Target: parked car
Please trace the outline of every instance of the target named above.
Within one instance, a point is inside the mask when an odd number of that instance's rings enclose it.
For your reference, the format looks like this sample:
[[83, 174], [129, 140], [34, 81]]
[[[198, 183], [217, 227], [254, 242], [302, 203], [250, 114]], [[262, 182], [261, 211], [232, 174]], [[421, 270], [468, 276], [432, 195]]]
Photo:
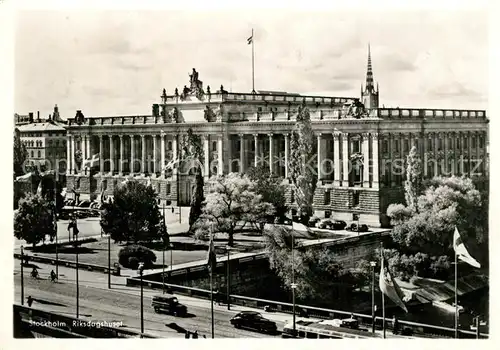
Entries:
[[368, 232], [369, 230], [367, 225], [365, 224], [360, 224], [359, 227], [357, 223], [352, 223], [345, 229], [347, 230], [355, 232]]
[[152, 301], [152, 306], [156, 313], [164, 312], [172, 315], [177, 316], [183, 317], [187, 315], [187, 307], [179, 302], [176, 296], [157, 295], [159, 296], [153, 296]]
[[333, 224], [332, 220], [328, 219], [323, 219], [319, 221], [318, 221], [315, 226], [318, 228], [323, 229], [331, 229], [333, 225]]
[[339, 220], [335, 220], [334, 222], [333, 220], [332, 229], [335, 230], [344, 230], [346, 228], [347, 224], [345, 221]]
[[260, 313], [252, 311], [242, 311], [230, 319], [230, 323], [236, 328], [248, 328], [263, 332], [269, 333], [273, 334], [277, 332], [277, 326], [275, 322], [270, 320], [263, 317]]
[[78, 207], [85, 208], [91, 207], [90, 206], [91, 202], [87, 200], [82, 200], [78, 205]]
[[321, 219], [317, 217], [314, 216], [310, 218], [308, 222], [308, 226], [311, 227], [315, 227], [315, 225], [319, 222], [320, 222]]

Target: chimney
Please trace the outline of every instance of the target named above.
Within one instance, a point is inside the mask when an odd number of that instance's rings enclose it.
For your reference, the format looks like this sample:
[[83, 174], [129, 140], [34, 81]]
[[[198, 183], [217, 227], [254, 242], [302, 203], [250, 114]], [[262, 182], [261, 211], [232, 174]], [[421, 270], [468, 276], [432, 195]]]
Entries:
[[29, 123], [33, 123], [33, 112], [29, 112]]
[[37, 111], [37, 120], [40, 120], [40, 111]]

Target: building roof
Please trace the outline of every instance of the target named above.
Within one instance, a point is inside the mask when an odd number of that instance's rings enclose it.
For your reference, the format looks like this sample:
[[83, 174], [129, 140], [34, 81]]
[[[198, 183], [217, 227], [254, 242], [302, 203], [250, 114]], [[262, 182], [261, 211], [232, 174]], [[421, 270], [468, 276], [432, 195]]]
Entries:
[[36, 123], [32, 123], [24, 125], [19, 126], [18, 128], [20, 132], [46, 131], [63, 131], [67, 130], [60, 124], [56, 122], [34, 122]]

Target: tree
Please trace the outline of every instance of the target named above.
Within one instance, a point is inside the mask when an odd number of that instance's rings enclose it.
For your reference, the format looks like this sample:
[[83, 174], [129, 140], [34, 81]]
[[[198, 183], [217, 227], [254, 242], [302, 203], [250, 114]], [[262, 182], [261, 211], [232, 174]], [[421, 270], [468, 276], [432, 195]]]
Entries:
[[129, 181], [113, 189], [113, 201], [109, 203], [104, 203], [100, 223], [103, 230], [106, 234], [110, 234], [115, 241], [132, 241], [136, 243], [139, 241], [149, 241], [161, 238], [162, 230], [161, 214], [158, 207], [157, 195], [151, 186], [147, 186], [136, 181]]
[[289, 165], [289, 172], [295, 192], [295, 197], [299, 211], [304, 218], [303, 220], [307, 219], [313, 215], [313, 200], [317, 179], [317, 174], [314, 165], [315, 158], [314, 147], [314, 135], [312, 130], [310, 116], [308, 108], [303, 105], [299, 107], [299, 109], [296, 123], [290, 139], [290, 147], [291, 151]]
[[226, 176], [212, 177], [209, 184], [211, 190], [206, 197], [202, 211], [202, 215], [196, 225], [195, 234], [196, 238], [206, 238], [210, 228], [215, 232], [224, 232], [228, 234], [228, 245], [233, 246], [233, 236], [237, 225], [241, 222], [253, 222], [265, 219], [268, 215], [272, 215], [274, 210], [271, 204], [263, 201], [261, 196], [257, 194], [254, 181], [253, 183], [247, 176], [235, 173], [231, 173]]
[[57, 230], [54, 219], [54, 211], [53, 204], [50, 202], [45, 200], [42, 196], [35, 194], [27, 193], [26, 196], [19, 201], [19, 206], [18, 211], [15, 215], [14, 220], [14, 235], [16, 238], [25, 240], [29, 244], [33, 244], [33, 247], [40, 242], [44, 242], [47, 234], [51, 240], [55, 237]]
[[417, 211], [417, 204], [418, 196], [420, 195], [422, 186], [422, 179], [421, 162], [418, 156], [417, 149], [414, 145], [407, 157], [407, 164], [405, 186], [405, 197], [408, 208], [412, 210]]
[[21, 142], [19, 132], [16, 128], [14, 135], [13, 150], [13, 154], [14, 176], [20, 176], [24, 174], [24, 164], [28, 156], [28, 152], [26, 149], [25, 145]]
[[344, 298], [351, 295], [352, 291], [366, 282], [364, 276], [360, 277], [345, 268], [335, 259], [335, 255], [326, 248], [301, 249], [296, 240], [294, 250], [292, 255], [292, 237], [293, 231], [283, 226], [277, 226], [265, 231], [265, 236], [266, 251], [269, 257], [270, 266], [282, 280], [284, 287], [290, 290], [292, 281], [297, 284], [295, 292], [297, 298], [304, 300], [315, 300], [317, 304], [330, 305], [332, 301]]
[[283, 219], [288, 210], [286, 203], [286, 187], [283, 183], [283, 178], [271, 176], [269, 168], [265, 166], [261, 166], [257, 167], [252, 167], [247, 170], [247, 174], [251, 181], [254, 181], [257, 194], [261, 195], [264, 202], [267, 202], [272, 204], [275, 210], [275, 214], [274, 215], [280, 219]]
[[194, 225], [201, 215], [202, 213], [203, 203], [205, 199], [204, 196], [204, 180], [200, 169], [197, 170], [195, 181], [195, 190], [192, 197], [191, 204], [191, 208], [189, 216], [189, 220], [190, 232], [194, 227]]
[[[391, 219], [394, 227], [391, 233], [393, 240], [397, 245], [401, 256], [405, 255], [410, 266], [418, 253], [427, 255], [431, 262], [446, 266], [446, 258], [451, 259], [454, 254], [452, 242], [453, 233], [456, 226], [473, 255], [483, 264], [487, 263], [487, 215], [480, 214], [487, 209], [479, 191], [475, 187], [473, 182], [470, 178], [448, 177], [450, 178], [436, 177], [428, 182], [427, 186], [416, 202], [415, 210], [400, 204], [390, 205], [386, 213]], [[423, 276], [422, 272], [416, 274], [424, 277], [431, 277], [433, 269], [431, 268], [428, 276]]]

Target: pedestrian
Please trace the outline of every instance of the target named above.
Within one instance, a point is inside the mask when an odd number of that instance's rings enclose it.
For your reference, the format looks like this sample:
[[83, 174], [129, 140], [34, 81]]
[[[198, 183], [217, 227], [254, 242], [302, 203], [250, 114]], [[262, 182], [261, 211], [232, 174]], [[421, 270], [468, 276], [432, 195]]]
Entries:
[[397, 319], [395, 315], [393, 315], [393, 321], [392, 319], [393, 325], [393, 334], [398, 334], [398, 330], [399, 324]]
[[203, 338], [206, 339], [206, 335], [203, 335]]
[[31, 307], [33, 302], [33, 298], [30, 296], [28, 296], [27, 301], [28, 306]]
[[193, 337], [191, 338], [195, 339], [198, 339], [198, 333], [196, 329], [194, 333], [193, 332]]
[[219, 298], [218, 294], [218, 290], [215, 290], [213, 293], [213, 301], [214, 305], [215, 303], [219, 303], [217, 304], [220, 305], [220, 303], [218, 299]]
[[185, 333], [185, 339], [189, 339], [190, 337], [190, 333], [191, 332], [187, 331]]

